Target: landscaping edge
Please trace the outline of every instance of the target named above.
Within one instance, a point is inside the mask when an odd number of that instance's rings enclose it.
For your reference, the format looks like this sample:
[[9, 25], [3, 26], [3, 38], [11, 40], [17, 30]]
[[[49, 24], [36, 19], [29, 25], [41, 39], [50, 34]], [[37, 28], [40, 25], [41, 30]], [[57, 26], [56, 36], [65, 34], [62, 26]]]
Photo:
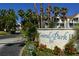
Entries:
[[19, 56], [22, 56], [23, 51], [26, 46], [26, 44], [20, 51]]

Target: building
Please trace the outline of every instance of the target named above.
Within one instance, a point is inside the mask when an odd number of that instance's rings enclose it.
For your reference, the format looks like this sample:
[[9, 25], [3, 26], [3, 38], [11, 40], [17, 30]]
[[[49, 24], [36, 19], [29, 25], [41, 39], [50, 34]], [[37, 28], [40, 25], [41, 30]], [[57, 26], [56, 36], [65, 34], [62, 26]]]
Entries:
[[[75, 15], [67, 17], [67, 20], [63, 21], [62, 22], [62, 18], [58, 16], [57, 19], [57, 23], [56, 21], [57, 25], [55, 28], [71, 28], [75, 27], [75, 25], [79, 23], [79, 14], [75, 14]], [[55, 23], [55, 20], [54, 21]]]
[[20, 22], [19, 24], [18, 22], [16, 25], [16, 30], [18, 31], [22, 29], [21, 26]]
[[[53, 19], [53, 16], [52, 18], [54, 23], [56, 24], [54, 28], [72, 28], [77, 24], [79, 23], [79, 14], [74, 14], [76, 15], [68, 16], [67, 17], [67, 18], [64, 22], [63, 19], [59, 16], [58, 15], [56, 19]], [[46, 20], [45, 28], [47, 28], [48, 27], [47, 22]]]

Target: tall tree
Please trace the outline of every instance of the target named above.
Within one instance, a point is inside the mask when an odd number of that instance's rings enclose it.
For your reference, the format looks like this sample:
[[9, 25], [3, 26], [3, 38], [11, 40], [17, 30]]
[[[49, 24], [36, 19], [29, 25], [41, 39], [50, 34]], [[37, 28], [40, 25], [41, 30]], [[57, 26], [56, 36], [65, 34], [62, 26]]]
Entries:
[[14, 30], [16, 27], [16, 23], [17, 17], [15, 11], [12, 9], [7, 10], [5, 9], [1, 9], [0, 12], [0, 30], [4, 31], [2, 30], [6, 29], [7, 31], [11, 31], [9, 30], [13, 28]]
[[51, 15], [52, 8], [50, 4], [48, 4], [48, 8], [47, 6], [46, 10], [48, 21], [48, 26], [49, 28], [51, 18], [50, 13]]
[[58, 7], [54, 7], [53, 11], [54, 15], [54, 17], [57, 17], [58, 16], [60, 12], [60, 8]]
[[62, 19], [64, 22], [64, 26], [65, 28], [67, 24], [65, 23], [67, 23], [67, 19], [66, 15], [68, 11], [68, 9], [66, 8], [61, 8], [61, 11]]
[[21, 18], [21, 24], [25, 24], [24, 23], [25, 11], [21, 9], [19, 11], [18, 9], [18, 14]]
[[10, 10], [7, 10], [6, 22], [6, 26], [5, 24], [7, 31], [10, 31], [11, 29], [15, 31], [16, 29], [16, 23], [17, 17], [15, 11], [12, 9], [8, 9]]
[[54, 15], [53, 18], [54, 23], [54, 27], [57, 26], [57, 20], [58, 22], [57, 17], [58, 16], [60, 12], [60, 8], [58, 7], [54, 7], [53, 10]]
[[[37, 25], [37, 21], [38, 23], [37, 18], [36, 12], [35, 14], [31, 9], [29, 9], [24, 12], [23, 10], [19, 10], [18, 13], [21, 18], [22, 18], [22, 22], [23, 28], [27, 28], [26, 27], [26, 23], [32, 23], [33, 25]], [[28, 24], [27, 24], [28, 27], [30, 25]]]
[[44, 26], [43, 20], [44, 12], [42, 5], [42, 3], [40, 3], [40, 14], [41, 22], [40, 20], [41, 24], [41, 28], [45, 27]]
[[5, 9], [1, 9], [0, 12], [0, 30], [3, 31], [5, 27], [5, 26], [6, 22], [5, 24], [6, 19], [5, 21], [7, 14], [7, 10]]
[[36, 3], [34, 3], [34, 7], [37, 19], [38, 23], [38, 27], [40, 28], [41, 27], [41, 23], [40, 23], [38, 11], [36, 5]]
[[[20, 11], [19, 15], [21, 16], [19, 17], [24, 17], [21, 19], [25, 20], [21, 22], [23, 23], [22, 26], [22, 33], [23, 33], [25, 37], [27, 37], [28, 40], [34, 41], [36, 36], [37, 36], [36, 23], [37, 25], [36, 20], [37, 22], [36, 18], [36, 14], [30, 9], [27, 10], [27, 11], [23, 13], [23, 11]], [[22, 12], [23, 14], [24, 15], [21, 14]]]
[[64, 19], [62, 20], [67, 20], [65, 19], [66, 17], [66, 13], [67, 15], [68, 9], [66, 8], [61, 8], [61, 13]]

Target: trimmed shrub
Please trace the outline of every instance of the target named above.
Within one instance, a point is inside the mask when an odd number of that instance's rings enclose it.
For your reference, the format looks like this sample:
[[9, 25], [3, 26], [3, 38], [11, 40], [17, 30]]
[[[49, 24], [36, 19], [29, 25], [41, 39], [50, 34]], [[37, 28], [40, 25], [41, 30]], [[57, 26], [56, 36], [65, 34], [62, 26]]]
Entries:
[[70, 42], [66, 44], [65, 47], [64, 51], [65, 55], [69, 55], [67, 56], [71, 55], [75, 55], [76, 53], [76, 48], [74, 48], [74, 45]]
[[42, 48], [46, 48], [46, 45], [42, 44], [40, 44], [39, 47]]
[[[41, 44], [39, 47], [37, 42], [35, 43], [36, 42], [27, 42], [26, 46], [23, 51], [22, 55], [25, 56], [32, 56], [30, 55], [35, 56], [53, 56], [53, 50], [52, 50], [48, 48], [46, 48], [46, 45]], [[35, 45], [36, 49], [35, 47], [34, 50], [33, 49], [32, 54], [29, 53], [30, 51], [28, 48], [29, 43], [32, 45]], [[37, 47], [36, 48], [36, 46], [37, 46]]]
[[61, 52], [62, 52], [60, 48], [57, 46], [55, 46], [53, 52], [53, 54], [57, 56], [62, 55]]
[[53, 50], [52, 50], [48, 48], [46, 48], [46, 45], [41, 44], [37, 49], [36, 53], [38, 57], [39, 56], [53, 56]]

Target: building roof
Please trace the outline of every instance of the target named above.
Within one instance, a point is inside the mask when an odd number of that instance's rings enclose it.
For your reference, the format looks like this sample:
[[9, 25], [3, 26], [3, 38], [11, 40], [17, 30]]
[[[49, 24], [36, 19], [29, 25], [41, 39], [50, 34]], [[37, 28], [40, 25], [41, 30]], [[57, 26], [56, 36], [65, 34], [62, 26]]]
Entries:
[[79, 14], [77, 13], [71, 16], [67, 16], [67, 18], [72, 19]]
[[[79, 13], [75, 13], [75, 14], [71, 16], [66, 16], [66, 18], [70, 19], [68, 20], [73, 20], [74, 17], [78, 15], [79, 15]], [[61, 15], [59, 18], [63, 19], [63, 17]], [[53, 15], [52, 18], [54, 17]]]

